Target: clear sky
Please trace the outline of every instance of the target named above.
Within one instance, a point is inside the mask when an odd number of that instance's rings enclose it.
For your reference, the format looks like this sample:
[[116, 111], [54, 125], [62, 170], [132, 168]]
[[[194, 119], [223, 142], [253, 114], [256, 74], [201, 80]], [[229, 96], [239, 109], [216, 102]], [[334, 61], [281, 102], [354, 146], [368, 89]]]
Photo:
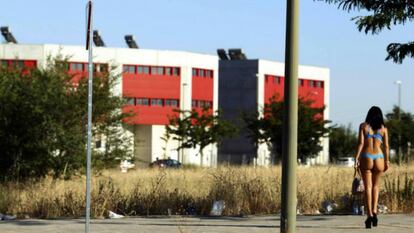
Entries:
[[[133, 34], [141, 48], [179, 50], [215, 54], [217, 48], [243, 48], [248, 58], [259, 58], [280, 61], [284, 61], [285, 20], [286, 0], [117, 0], [95, 0], [94, 17], [94, 27], [100, 31], [108, 47], [126, 47], [123, 37], [126, 34]], [[365, 13], [353, 12], [349, 13], [338, 10], [336, 6], [310, 0], [301, 0], [300, 33], [300, 64], [326, 67], [331, 70], [331, 118], [334, 123], [343, 124], [352, 123], [354, 130], [363, 119], [370, 106], [377, 105], [383, 109], [384, 113], [390, 111], [397, 102], [397, 86], [392, 83], [396, 80], [402, 80], [402, 109], [414, 113], [414, 59], [408, 59], [401, 65], [385, 61], [387, 44], [391, 42], [406, 42], [413, 39], [414, 24], [393, 27], [391, 31], [385, 31], [378, 35], [366, 35], [357, 31], [354, 23], [349, 19]], [[83, 45], [85, 36], [85, 8], [86, 0], [41, 0], [37, 1], [17, 0], [10, 1], [0, 0], [1, 11], [0, 18], [0, 25], [9, 25], [19, 43], [41, 44], [48, 43]]]

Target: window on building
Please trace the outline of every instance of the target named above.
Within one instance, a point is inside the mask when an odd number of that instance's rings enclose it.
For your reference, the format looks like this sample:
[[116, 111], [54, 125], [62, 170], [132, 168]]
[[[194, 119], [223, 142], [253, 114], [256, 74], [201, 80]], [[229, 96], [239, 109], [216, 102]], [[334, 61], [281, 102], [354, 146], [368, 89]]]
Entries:
[[200, 108], [204, 108], [206, 106], [205, 103], [207, 101], [200, 100], [198, 101], [198, 105]]
[[164, 68], [163, 67], [159, 67], [157, 68], [158, 74], [159, 75], [163, 75], [164, 73]]
[[135, 74], [136, 72], [136, 67], [134, 66], [129, 66], [129, 70], [128, 73]]
[[157, 67], [151, 67], [151, 74], [153, 75], [157, 74]]
[[165, 102], [165, 106], [177, 107], [178, 105], [178, 101], [174, 99], [166, 99]]
[[135, 66], [131, 65], [125, 65], [123, 71], [125, 72], [123, 73], [135, 74], [136, 68]]
[[148, 66], [144, 66], [143, 69], [143, 73], [145, 74], [149, 74], [150, 72], [149, 67]]
[[137, 103], [135, 104], [139, 105], [143, 105], [148, 106], [149, 105], [149, 101], [148, 98], [137, 98]]
[[94, 69], [93, 71], [96, 72], [107, 72], [108, 70], [108, 65], [106, 64], [95, 64], [93, 65]]
[[173, 70], [173, 75], [175, 76], [179, 76], [180, 74], [180, 69], [176, 67], [174, 67]]
[[171, 106], [174, 107], [178, 107], [178, 100], [171, 100]]
[[137, 68], [137, 72], [138, 74], [142, 74], [143, 72], [143, 67], [142, 66], [138, 66]]
[[201, 77], [205, 77], [205, 70], [201, 69], [199, 71], [199, 76]]
[[315, 87], [315, 81], [311, 80], [309, 82], [309, 86], [311, 87]]
[[323, 87], [323, 82], [321, 81], [317, 81], [316, 83], [316, 87], [321, 88]]
[[127, 105], [135, 105], [135, 98], [130, 98], [129, 96], [127, 99], [126, 97], [127, 103]]
[[205, 101], [205, 107], [210, 108], [212, 107], [212, 102], [210, 101]]
[[84, 64], [80, 63], [77, 63], [77, 67], [76, 70], [81, 71], [85, 70], [84, 69]]
[[197, 107], [197, 100], [192, 100], [192, 106], [193, 108]]
[[102, 141], [101, 140], [97, 140], [95, 143], [95, 148], [99, 149], [99, 147], [100, 149], [102, 145]]
[[212, 78], [213, 76], [212, 75], [212, 71], [208, 70], [206, 70], [206, 77], [208, 77]]
[[75, 71], [83, 71], [84, 65], [85, 64], [79, 63], [71, 63], [70, 68], [70, 70]]
[[99, 72], [108, 72], [109, 71], [108, 66], [107, 64], [99, 64]]
[[305, 80], [301, 79], [299, 81], [300, 86], [304, 86], [304, 81]]
[[281, 77], [278, 76], [273, 78], [275, 79], [273, 80], [275, 84], [280, 84], [281, 82]]
[[161, 99], [151, 99], [151, 106], [163, 106], [163, 100]]
[[197, 76], [197, 69], [193, 68], [192, 71], [192, 76]]
[[165, 70], [165, 74], [169, 76], [171, 76], [172, 72], [171, 73], [171, 68], [170, 67], [166, 67]]
[[24, 68], [24, 61], [19, 60], [15, 60], [13, 61], [12, 62], [12, 66], [18, 68]]

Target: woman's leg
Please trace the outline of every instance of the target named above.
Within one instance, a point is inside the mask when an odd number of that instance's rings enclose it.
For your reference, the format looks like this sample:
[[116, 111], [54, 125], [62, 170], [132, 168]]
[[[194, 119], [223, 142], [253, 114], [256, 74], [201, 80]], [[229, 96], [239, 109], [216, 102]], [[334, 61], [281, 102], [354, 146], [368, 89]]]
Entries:
[[365, 200], [367, 216], [369, 217], [373, 216], [372, 209], [372, 177], [371, 170], [362, 170], [361, 168], [361, 172], [365, 188]]
[[379, 189], [380, 183], [380, 178], [383, 173], [384, 167], [384, 160], [380, 158], [374, 161], [374, 167], [372, 173], [372, 212], [376, 214], [378, 213], [377, 209], [378, 203], [379, 195], [380, 187]]

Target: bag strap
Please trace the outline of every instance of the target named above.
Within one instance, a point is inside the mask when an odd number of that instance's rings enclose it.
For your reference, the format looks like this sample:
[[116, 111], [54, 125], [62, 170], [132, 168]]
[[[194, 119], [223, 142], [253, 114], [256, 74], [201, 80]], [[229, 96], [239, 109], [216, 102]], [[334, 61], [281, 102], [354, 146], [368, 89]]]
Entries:
[[358, 168], [354, 168], [354, 178], [356, 178], [358, 173], [359, 177], [363, 178], [362, 177], [362, 175], [359, 169]]

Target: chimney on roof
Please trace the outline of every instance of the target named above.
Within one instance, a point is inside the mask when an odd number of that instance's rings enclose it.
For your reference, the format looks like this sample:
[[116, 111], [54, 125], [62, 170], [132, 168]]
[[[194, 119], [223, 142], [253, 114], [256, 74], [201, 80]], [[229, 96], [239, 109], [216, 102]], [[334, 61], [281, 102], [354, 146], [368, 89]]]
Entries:
[[127, 44], [129, 48], [138, 49], [139, 47], [136, 42], [133, 35], [125, 35], [125, 41]]
[[222, 60], [229, 60], [229, 58], [227, 54], [225, 49], [217, 49], [217, 53], [221, 61]]
[[5, 39], [7, 43], [13, 43], [17, 44], [17, 41], [9, 30], [8, 26], [2, 26], [0, 29], [1, 33]]
[[231, 60], [245, 60], [247, 59], [245, 54], [241, 51], [243, 50], [239, 48], [235, 49], [229, 49], [228, 52], [229, 55]]
[[98, 30], [94, 30], [93, 33], [93, 41], [96, 47], [106, 47], [106, 46]]

